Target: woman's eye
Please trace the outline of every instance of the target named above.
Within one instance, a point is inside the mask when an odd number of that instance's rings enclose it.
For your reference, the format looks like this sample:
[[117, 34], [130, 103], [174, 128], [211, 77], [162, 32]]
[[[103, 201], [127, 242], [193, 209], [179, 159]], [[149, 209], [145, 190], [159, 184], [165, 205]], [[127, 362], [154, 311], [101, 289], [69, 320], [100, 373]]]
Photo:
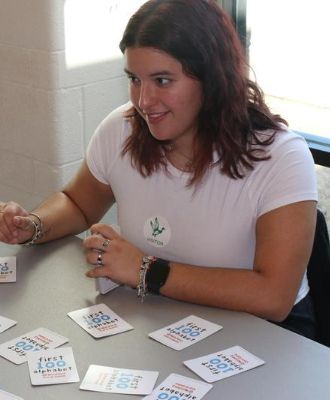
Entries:
[[138, 77], [137, 79], [135, 76], [129, 75], [127, 77], [131, 84], [135, 84], [135, 85], [139, 83]]
[[166, 85], [170, 83], [170, 79], [166, 78], [162, 78], [160, 77], [156, 79], [157, 83], [161, 86], [162, 86]]

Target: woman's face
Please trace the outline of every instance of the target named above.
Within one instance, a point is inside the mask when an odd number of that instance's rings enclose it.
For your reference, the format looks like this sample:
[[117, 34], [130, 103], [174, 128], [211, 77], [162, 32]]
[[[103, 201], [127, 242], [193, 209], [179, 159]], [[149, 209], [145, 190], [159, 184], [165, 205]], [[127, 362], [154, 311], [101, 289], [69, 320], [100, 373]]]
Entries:
[[165, 52], [149, 47], [141, 47], [139, 48], [127, 48], [125, 52], [125, 59], [126, 63], [125, 70], [130, 81], [130, 97], [133, 104], [138, 111], [145, 120], [152, 135], [159, 140], [168, 140], [174, 143], [178, 146], [191, 146], [192, 140], [196, 132], [198, 116], [201, 108], [202, 100], [202, 87], [201, 82], [186, 75], [183, 71], [181, 63]]

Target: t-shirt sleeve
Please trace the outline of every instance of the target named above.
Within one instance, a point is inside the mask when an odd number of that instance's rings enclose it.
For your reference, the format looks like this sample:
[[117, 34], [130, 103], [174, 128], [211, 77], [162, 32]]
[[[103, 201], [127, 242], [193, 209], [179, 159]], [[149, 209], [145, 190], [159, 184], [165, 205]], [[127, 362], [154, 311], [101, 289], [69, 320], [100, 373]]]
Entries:
[[259, 194], [257, 205], [257, 215], [259, 216], [276, 208], [293, 203], [308, 200], [318, 200], [316, 176], [314, 162], [310, 151], [304, 138], [291, 132], [278, 133], [278, 137], [271, 149], [271, 159], [258, 165], [258, 170], [251, 189]]
[[129, 129], [129, 122], [125, 119], [123, 115], [127, 108], [127, 104], [115, 110], [104, 119], [97, 128], [88, 145], [86, 153], [86, 160], [89, 170], [96, 179], [102, 183], [110, 185], [111, 170], [118, 157], [121, 157], [122, 146]]

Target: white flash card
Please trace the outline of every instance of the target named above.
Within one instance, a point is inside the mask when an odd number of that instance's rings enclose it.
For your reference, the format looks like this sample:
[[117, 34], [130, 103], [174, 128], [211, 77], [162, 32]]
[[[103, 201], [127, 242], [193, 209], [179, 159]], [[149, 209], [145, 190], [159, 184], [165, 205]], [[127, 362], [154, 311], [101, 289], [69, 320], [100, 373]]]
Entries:
[[[16, 325], [17, 322], [8, 318], [1, 316], [0, 317], [0, 333], [1, 333], [13, 326]], [[0, 399], [1, 400], [1, 397]]]
[[102, 303], [97, 305], [74, 311], [68, 313], [68, 316], [71, 318], [79, 325], [90, 334], [95, 337], [98, 338], [106, 336], [113, 335], [127, 331], [133, 329], [133, 327], [125, 321], [107, 306]]
[[177, 322], [153, 332], [149, 334], [149, 336], [163, 344], [176, 350], [181, 350], [205, 338], [222, 329], [222, 326], [216, 324], [193, 315], [192, 315]]
[[109, 278], [105, 277], [99, 277], [101, 278], [96, 278], [95, 282], [96, 288], [96, 290], [100, 292], [100, 294], [105, 294], [112, 290], [116, 288], [121, 285], [116, 283]]
[[183, 376], [176, 374], [170, 374], [151, 394], [143, 398], [143, 400], [168, 399], [191, 399], [198, 400], [202, 399], [213, 386], [204, 382]]
[[16, 257], [14, 256], [10, 256], [8, 257], [0, 257], [0, 283], [3, 283], [16, 282]]
[[79, 381], [76, 365], [71, 347], [63, 347], [65, 348], [52, 349], [45, 351], [40, 351], [36, 353], [31, 353], [27, 355], [30, 377], [32, 385], [47, 385], [68, 383], [77, 382]]
[[21, 364], [27, 361], [26, 355], [30, 353], [36, 352], [42, 350], [47, 350], [51, 348], [55, 348], [69, 341], [67, 338], [60, 335], [45, 328], [38, 328], [38, 329], [11, 340], [0, 345], [0, 356], [1, 356], [16, 364]]
[[264, 364], [264, 361], [255, 356], [239, 346], [233, 346], [233, 347], [211, 354], [183, 362], [186, 366], [206, 381], [211, 383], [246, 371]]
[[151, 371], [127, 369], [115, 368], [96, 365], [90, 365], [90, 366], [79, 389], [85, 390], [101, 392], [126, 394], [143, 395], [151, 393], [153, 389], [159, 373], [156, 371]]
[[14, 395], [10, 393], [4, 391], [0, 389], [0, 400], [23, 400], [22, 398]]

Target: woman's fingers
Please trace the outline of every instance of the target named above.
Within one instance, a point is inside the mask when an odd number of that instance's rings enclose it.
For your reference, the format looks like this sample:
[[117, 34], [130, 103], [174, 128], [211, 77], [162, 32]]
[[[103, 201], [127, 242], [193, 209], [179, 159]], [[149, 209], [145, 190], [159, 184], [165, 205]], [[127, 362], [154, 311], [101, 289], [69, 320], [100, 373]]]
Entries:
[[34, 227], [33, 223], [29, 217], [15, 216], [13, 219], [14, 226], [22, 230], [27, 231], [32, 231], [33, 233]]
[[15, 244], [21, 241], [25, 241], [33, 232], [34, 227], [32, 221], [27, 217], [28, 213], [21, 207], [17, 204], [13, 202], [9, 202], [4, 205], [2, 204], [0, 215], [0, 240], [10, 244]]
[[91, 278], [106, 277], [107, 277], [107, 271], [105, 267], [97, 267], [88, 271], [85, 275]]
[[99, 224], [94, 224], [90, 229], [91, 233], [94, 234], [99, 234], [103, 236], [104, 238], [111, 239], [120, 238], [120, 236], [118, 232], [117, 234], [118, 229], [114, 226], [109, 225], [105, 224], [97, 223]]

